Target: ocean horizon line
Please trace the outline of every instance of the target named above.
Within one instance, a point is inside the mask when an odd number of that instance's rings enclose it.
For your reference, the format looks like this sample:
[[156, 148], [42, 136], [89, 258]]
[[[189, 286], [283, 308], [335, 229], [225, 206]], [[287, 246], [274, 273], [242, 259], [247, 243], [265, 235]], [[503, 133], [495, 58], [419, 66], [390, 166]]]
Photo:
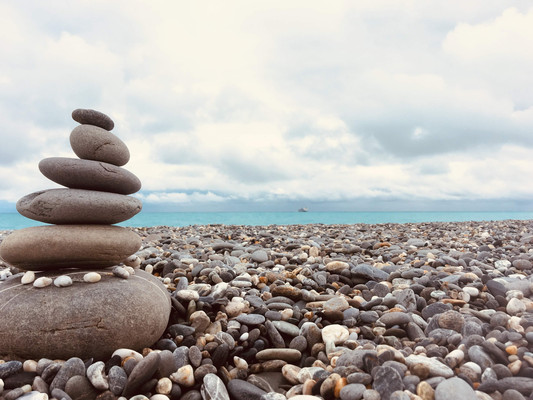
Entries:
[[[521, 220], [533, 220], [533, 211], [416, 211], [369, 211], [365, 212], [337, 211], [333, 212], [321, 211], [300, 212], [296, 211], [281, 211], [259, 212], [243, 211], [239, 212], [223, 211], [196, 212], [182, 211], [178, 212], [162, 211], [141, 211], [140, 213], [125, 221], [115, 224], [124, 227], [184, 226], [221, 224], [226, 225], [242, 225], [255, 226], [316, 224], [335, 225], [403, 223], [412, 223], [484, 221]], [[12, 230], [48, 224], [29, 219], [17, 213], [0, 213], [0, 230]]]

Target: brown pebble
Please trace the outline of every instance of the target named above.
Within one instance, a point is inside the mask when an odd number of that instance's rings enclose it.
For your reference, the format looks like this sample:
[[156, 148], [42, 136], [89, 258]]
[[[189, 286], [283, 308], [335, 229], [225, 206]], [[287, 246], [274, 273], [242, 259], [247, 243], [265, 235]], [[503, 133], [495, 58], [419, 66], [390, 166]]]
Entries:
[[312, 390], [316, 383], [316, 381], [312, 379], [308, 379], [303, 383], [302, 390], [302, 394], [307, 395], [312, 395]]

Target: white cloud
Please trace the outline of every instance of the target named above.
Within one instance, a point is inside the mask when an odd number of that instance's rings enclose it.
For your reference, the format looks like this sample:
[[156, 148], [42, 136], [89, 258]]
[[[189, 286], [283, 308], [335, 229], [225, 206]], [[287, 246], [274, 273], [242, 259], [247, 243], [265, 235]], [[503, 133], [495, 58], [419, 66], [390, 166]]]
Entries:
[[430, 5], [424, 1], [372, 1], [323, 3], [318, 1], [228, 2], [80, 2], [67, 8], [53, 0], [45, 4], [35, 1], [0, 4], [5, 23], [0, 26], [0, 122], [3, 144], [0, 149], [1, 199], [11, 201], [29, 192], [53, 186], [36, 172], [39, 159], [51, 156], [73, 156], [68, 144], [69, 131], [76, 125], [69, 117], [74, 107], [97, 108], [115, 119], [115, 133], [128, 144], [132, 157], [126, 168], [138, 175], [144, 185], [140, 195], [145, 202], [185, 204], [242, 200], [252, 201], [299, 200], [334, 201], [362, 198], [441, 199], [526, 198], [533, 193], [524, 182], [531, 181], [533, 137], [532, 53], [533, 6], [518, 0], [509, 10], [498, 1], [452, 1]]

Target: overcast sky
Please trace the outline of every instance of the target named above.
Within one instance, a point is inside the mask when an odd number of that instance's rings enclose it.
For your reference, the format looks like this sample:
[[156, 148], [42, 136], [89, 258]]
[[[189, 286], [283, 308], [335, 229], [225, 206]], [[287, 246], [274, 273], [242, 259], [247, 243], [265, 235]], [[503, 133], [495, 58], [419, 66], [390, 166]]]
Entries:
[[69, 145], [69, 133], [77, 125], [70, 117], [73, 108], [92, 108], [106, 113], [116, 122], [113, 132], [127, 144], [133, 157], [125, 167], [139, 177], [144, 185], [139, 195], [148, 210], [289, 210], [306, 205], [313, 210], [454, 209], [483, 207], [497, 209], [533, 209], [533, 6], [530, 1], [459, 0], [323, 1], [134, 1], [48, 1], [0, 0], [0, 204], [7, 208], [27, 193], [58, 186], [42, 177], [37, 166], [40, 159], [53, 156], [75, 157]]

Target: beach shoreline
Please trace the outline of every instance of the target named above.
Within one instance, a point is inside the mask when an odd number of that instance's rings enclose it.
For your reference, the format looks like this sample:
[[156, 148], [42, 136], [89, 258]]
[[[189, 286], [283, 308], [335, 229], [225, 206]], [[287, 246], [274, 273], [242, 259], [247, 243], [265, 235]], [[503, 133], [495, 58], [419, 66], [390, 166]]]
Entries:
[[[506, 391], [519, 391], [525, 400], [533, 394], [533, 221], [529, 220], [328, 225], [322, 224], [257, 226], [216, 224], [180, 227], [158, 226], [131, 229], [142, 237], [142, 247], [137, 253], [140, 268], [158, 277], [171, 294], [172, 310], [168, 327], [161, 339], [149, 349], [136, 349], [145, 357], [156, 351], [172, 366], [161, 365], [140, 384], [138, 393], [150, 397], [160, 393], [170, 399], [226, 398], [223, 390], [228, 390], [231, 399], [280, 399], [306, 395], [305, 399], [411, 399], [424, 398], [444, 399], [451, 385], [462, 393], [456, 398], [500, 399]], [[92, 388], [94, 395], [118, 398], [123, 392]], [[33, 390], [46, 390], [33, 382], [42, 378], [42, 372], [32, 375]], [[11, 389], [5, 388], [2, 396], [8, 396]], [[2, 239], [10, 231], [0, 231]], [[210, 397], [214, 391], [221, 397]]]

